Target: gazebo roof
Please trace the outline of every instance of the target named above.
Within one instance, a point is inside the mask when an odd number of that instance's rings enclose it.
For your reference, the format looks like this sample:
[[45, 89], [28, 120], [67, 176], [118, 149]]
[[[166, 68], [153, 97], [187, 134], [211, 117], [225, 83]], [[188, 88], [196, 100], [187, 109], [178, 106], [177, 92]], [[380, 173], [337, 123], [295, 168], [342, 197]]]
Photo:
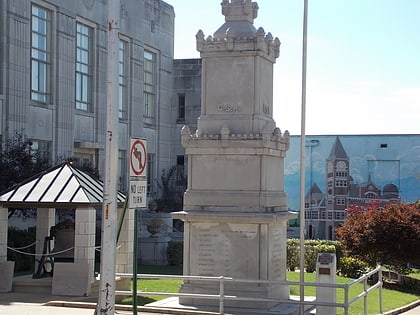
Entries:
[[[2, 193], [0, 196], [0, 205], [9, 208], [73, 208], [86, 206], [93, 207], [101, 207], [103, 202], [103, 183], [87, 174], [77, 169], [68, 163], [63, 163], [47, 170], [18, 184]], [[118, 203], [124, 203], [125, 197], [124, 193], [118, 192]]]

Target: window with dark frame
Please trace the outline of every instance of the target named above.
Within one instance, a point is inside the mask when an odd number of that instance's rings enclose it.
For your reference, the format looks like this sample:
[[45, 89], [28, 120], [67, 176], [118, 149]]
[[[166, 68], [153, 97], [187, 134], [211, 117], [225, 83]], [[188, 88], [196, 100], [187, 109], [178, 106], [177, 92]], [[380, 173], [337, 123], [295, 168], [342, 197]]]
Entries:
[[76, 109], [86, 111], [92, 111], [91, 104], [90, 105], [91, 99], [91, 62], [90, 58], [91, 44], [91, 31], [89, 27], [80, 23], [77, 23], [76, 28], [76, 80], [75, 85], [76, 91]]
[[31, 11], [31, 99], [38, 102], [45, 103], [49, 102], [50, 92], [50, 80], [51, 46], [50, 42], [51, 24], [51, 14], [48, 10], [32, 4]]
[[186, 111], [185, 104], [185, 94], [183, 93], [179, 94], [178, 95], [178, 116], [177, 120], [181, 122], [184, 122], [185, 120], [185, 109]]

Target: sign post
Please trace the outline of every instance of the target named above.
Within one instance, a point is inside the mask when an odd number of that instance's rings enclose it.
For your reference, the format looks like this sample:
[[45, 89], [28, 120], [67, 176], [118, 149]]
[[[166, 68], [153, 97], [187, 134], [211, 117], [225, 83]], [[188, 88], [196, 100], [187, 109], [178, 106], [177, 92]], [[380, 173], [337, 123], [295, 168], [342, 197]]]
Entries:
[[[138, 243], [137, 245], [138, 208], [142, 208], [146, 207], [147, 189], [147, 142], [143, 139], [130, 139], [130, 155], [129, 159], [130, 171], [129, 204], [129, 209], [134, 209], [135, 213], [135, 221], [133, 249], [133, 305], [137, 305], [137, 249]], [[133, 314], [137, 315], [137, 307], [134, 307]]]

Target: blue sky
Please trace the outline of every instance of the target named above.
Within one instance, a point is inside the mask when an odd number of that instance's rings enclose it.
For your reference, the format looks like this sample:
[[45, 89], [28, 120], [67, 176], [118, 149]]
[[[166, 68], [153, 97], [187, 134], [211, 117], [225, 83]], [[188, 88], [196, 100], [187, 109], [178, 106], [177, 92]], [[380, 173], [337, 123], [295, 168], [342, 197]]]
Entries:
[[[420, 0], [309, 0], [308, 19], [308, 34], [306, 134], [420, 134], [420, 20], [418, 16], [420, 9]], [[256, 28], [263, 27], [266, 32], [270, 32], [281, 40], [280, 56], [274, 66], [274, 118], [278, 127], [283, 131], [288, 129], [292, 135], [299, 135], [301, 130], [302, 29], [303, 13], [303, 0], [257, 0], [259, 7], [258, 16], [254, 23]], [[199, 54], [195, 47], [195, 34], [201, 29], [206, 37], [213, 34], [224, 22], [224, 17], [221, 13], [221, 0], [165, 0], [175, 8], [175, 58], [198, 58]]]

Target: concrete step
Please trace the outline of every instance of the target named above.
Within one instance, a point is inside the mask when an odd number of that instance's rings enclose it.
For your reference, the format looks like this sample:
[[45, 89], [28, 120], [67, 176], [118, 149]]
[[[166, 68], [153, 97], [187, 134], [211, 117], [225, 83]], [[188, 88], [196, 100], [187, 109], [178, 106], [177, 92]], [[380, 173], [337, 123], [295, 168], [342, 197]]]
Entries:
[[13, 279], [13, 292], [24, 293], [32, 293], [47, 294], [51, 294], [52, 284], [52, 277], [48, 277], [37, 279], [33, 279], [31, 275], [27, 275], [23, 276], [18, 276]]

